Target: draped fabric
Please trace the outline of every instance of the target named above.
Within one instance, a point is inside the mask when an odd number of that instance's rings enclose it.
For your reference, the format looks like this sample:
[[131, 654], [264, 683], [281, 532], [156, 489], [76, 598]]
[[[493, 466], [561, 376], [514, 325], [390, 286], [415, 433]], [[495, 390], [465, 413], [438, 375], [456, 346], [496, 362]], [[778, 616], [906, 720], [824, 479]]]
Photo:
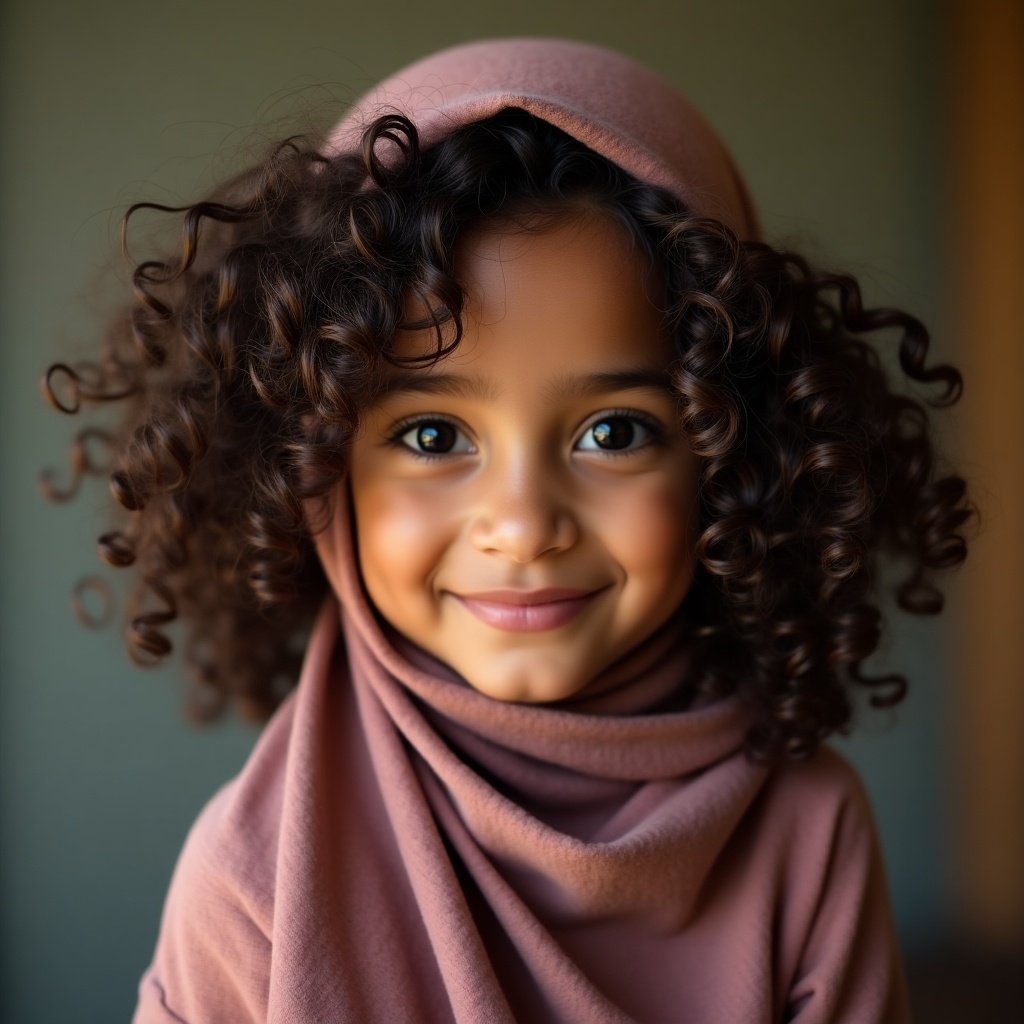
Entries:
[[731, 699], [700, 707], [688, 694], [685, 655], [672, 622], [608, 669], [599, 694], [559, 706], [505, 703], [483, 695], [382, 624], [365, 596], [354, 561], [349, 512], [341, 507], [318, 545], [333, 586], [315, 622], [299, 685], [270, 720], [242, 772], [214, 795], [191, 830], [173, 875], [153, 964], [142, 978], [136, 1024], [173, 1021], [373, 1022], [630, 1022], [905, 1021], [906, 997], [870, 809], [853, 770], [829, 748], [808, 762], [770, 771], [749, 762], [741, 747], [747, 718]]
[[[386, 113], [402, 113], [414, 122], [422, 146], [429, 146], [460, 126], [495, 114], [508, 106], [524, 109], [560, 128], [642, 180], [671, 189], [696, 213], [723, 221], [742, 239], [758, 239], [760, 227], [756, 208], [728, 150], [693, 105], [656, 72], [624, 55], [597, 44], [563, 39], [523, 37], [468, 42], [433, 53], [391, 75], [362, 95], [330, 133], [324, 148], [328, 155], [358, 150], [360, 134], [372, 118]], [[398, 156], [397, 147], [377, 153], [386, 162]]]
[[[462, 1024], [647, 1022], [725, 1024], [906, 1021], [906, 995], [870, 807], [854, 771], [827, 746], [809, 761], [770, 770], [750, 762], [742, 749], [748, 718], [736, 699], [703, 704], [691, 692], [684, 633], [673, 620], [612, 665], [576, 698], [552, 704], [507, 703], [486, 696], [381, 621], [361, 586], [347, 501], [339, 501], [329, 527], [315, 538], [331, 587], [312, 630], [299, 683], [266, 725], [242, 771], [214, 794], [190, 830], [172, 876], [153, 959], [141, 980], [134, 1024], [271, 1021], [275, 1024], [450, 1022]], [[700, 213], [719, 214], [743, 236], [756, 237], [757, 218], [727, 153], [693, 109], [661, 79], [623, 56], [579, 42], [521, 39], [470, 44], [414, 64], [362, 98], [330, 137], [337, 152], [383, 103], [412, 115], [427, 142], [472, 119], [514, 104], [534, 110], [641, 177], [671, 186]]]

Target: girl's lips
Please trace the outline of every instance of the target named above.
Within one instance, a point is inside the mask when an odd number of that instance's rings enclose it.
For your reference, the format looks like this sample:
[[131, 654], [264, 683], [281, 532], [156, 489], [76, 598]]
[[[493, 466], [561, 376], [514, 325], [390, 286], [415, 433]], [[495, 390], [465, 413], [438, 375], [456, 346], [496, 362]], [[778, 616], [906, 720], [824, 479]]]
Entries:
[[599, 591], [593, 591], [576, 597], [525, 604], [520, 600], [516, 603], [486, 599], [473, 596], [454, 595], [475, 617], [487, 624], [511, 632], [541, 631], [556, 628], [571, 621], [589, 604]]

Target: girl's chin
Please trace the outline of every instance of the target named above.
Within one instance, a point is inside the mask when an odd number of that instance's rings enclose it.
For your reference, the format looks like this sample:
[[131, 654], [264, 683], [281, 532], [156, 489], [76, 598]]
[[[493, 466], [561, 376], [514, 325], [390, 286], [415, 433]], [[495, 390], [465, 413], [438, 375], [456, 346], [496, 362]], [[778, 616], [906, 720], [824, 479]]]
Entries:
[[529, 659], [524, 659], [510, 671], [504, 673], [486, 672], [476, 672], [470, 667], [453, 666], [475, 690], [496, 700], [512, 703], [544, 704], [574, 697], [587, 687], [594, 674], [591, 670], [581, 671], [581, 666], [563, 666], [560, 670], [549, 662], [531, 665]]
[[528, 689], [498, 685], [477, 685], [470, 681], [470, 685], [479, 692], [492, 699], [506, 703], [534, 704], [538, 705], [554, 703], [575, 696], [579, 691], [575, 689], [553, 689], [546, 692], [539, 691], [535, 688]]

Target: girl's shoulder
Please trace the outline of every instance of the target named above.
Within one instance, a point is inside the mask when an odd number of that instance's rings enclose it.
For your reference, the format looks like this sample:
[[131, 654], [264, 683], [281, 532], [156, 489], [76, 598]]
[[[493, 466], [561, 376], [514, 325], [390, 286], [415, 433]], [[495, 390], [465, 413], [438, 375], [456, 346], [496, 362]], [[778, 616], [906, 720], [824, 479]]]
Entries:
[[824, 741], [813, 755], [805, 759], [787, 762], [770, 776], [769, 785], [782, 787], [793, 796], [801, 796], [821, 804], [852, 802], [864, 806], [869, 803], [867, 791], [861, 776], [851, 760], [830, 743]]
[[276, 841], [276, 828], [260, 830], [260, 816], [248, 817], [244, 808], [254, 790], [247, 786], [245, 770], [216, 789], [192, 823], [176, 860], [161, 915], [159, 931], [152, 959], [140, 981], [133, 1024], [170, 1024], [173, 1020], [249, 1020], [261, 1008], [244, 979], [269, 965], [272, 946], [273, 916], [272, 870], [276, 856], [266, 841]]
[[792, 966], [787, 989], [790, 1008], [816, 1019], [908, 1021], [908, 1000], [884, 860], [869, 795], [856, 767], [836, 749], [824, 743], [811, 758], [782, 766], [766, 780], [761, 811], [766, 846], [773, 852], [759, 865], [773, 877], [773, 920], [779, 948], [788, 951]]
[[824, 838], [840, 830], [845, 834], [861, 834], [875, 840], [877, 836], [870, 796], [857, 768], [845, 755], [828, 743], [822, 743], [812, 756], [802, 760], [786, 762], [769, 773], [762, 792], [762, 799], [768, 806], [770, 814], [779, 829], [798, 829], [805, 844], [809, 834], [820, 832]]
[[[809, 932], [823, 915], [851, 921], [865, 915], [888, 915], [888, 883], [877, 826], [868, 790], [854, 765], [834, 747], [823, 743], [814, 755], [804, 760], [785, 764], [768, 774], [753, 813], [758, 855], [764, 865], [769, 865], [778, 883], [775, 890], [780, 916], [801, 934]], [[893, 922], [886, 920], [884, 929], [891, 929]]]
[[264, 727], [240, 772], [219, 786], [207, 800], [189, 828], [176, 863], [171, 888], [189, 896], [190, 903], [206, 900], [229, 901], [246, 909], [256, 921], [265, 921], [268, 937], [272, 910], [273, 869], [276, 861], [286, 781], [286, 771], [292, 723], [293, 701], [289, 696]]
[[[265, 1009], [265, 983], [269, 970], [273, 931], [275, 879], [294, 702], [287, 698], [261, 733], [240, 772], [217, 788], [207, 800], [189, 828], [175, 863], [163, 908], [154, 956], [141, 980], [134, 1024], [206, 1019], [225, 1020], [251, 1019]], [[255, 988], [249, 983], [252, 978], [263, 979]]]

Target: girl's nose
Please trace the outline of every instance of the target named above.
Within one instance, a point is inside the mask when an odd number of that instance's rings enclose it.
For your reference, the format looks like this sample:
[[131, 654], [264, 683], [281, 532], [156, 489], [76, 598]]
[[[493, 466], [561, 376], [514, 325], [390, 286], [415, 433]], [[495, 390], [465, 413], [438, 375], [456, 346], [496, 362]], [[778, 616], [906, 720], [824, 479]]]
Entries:
[[545, 555], [569, 549], [576, 543], [579, 535], [578, 520], [570, 498], [562, 494], [550, 469], [539, 464], [538, 460], [531, 460], [529, 465], [520, 464], [516, 469], [502, 469], [496, 466], [480, 481], [483, 491], [476, 515], [470, 529], [470, 540], [481, 552], [500, 554], [515, 562], [526, 563]]

